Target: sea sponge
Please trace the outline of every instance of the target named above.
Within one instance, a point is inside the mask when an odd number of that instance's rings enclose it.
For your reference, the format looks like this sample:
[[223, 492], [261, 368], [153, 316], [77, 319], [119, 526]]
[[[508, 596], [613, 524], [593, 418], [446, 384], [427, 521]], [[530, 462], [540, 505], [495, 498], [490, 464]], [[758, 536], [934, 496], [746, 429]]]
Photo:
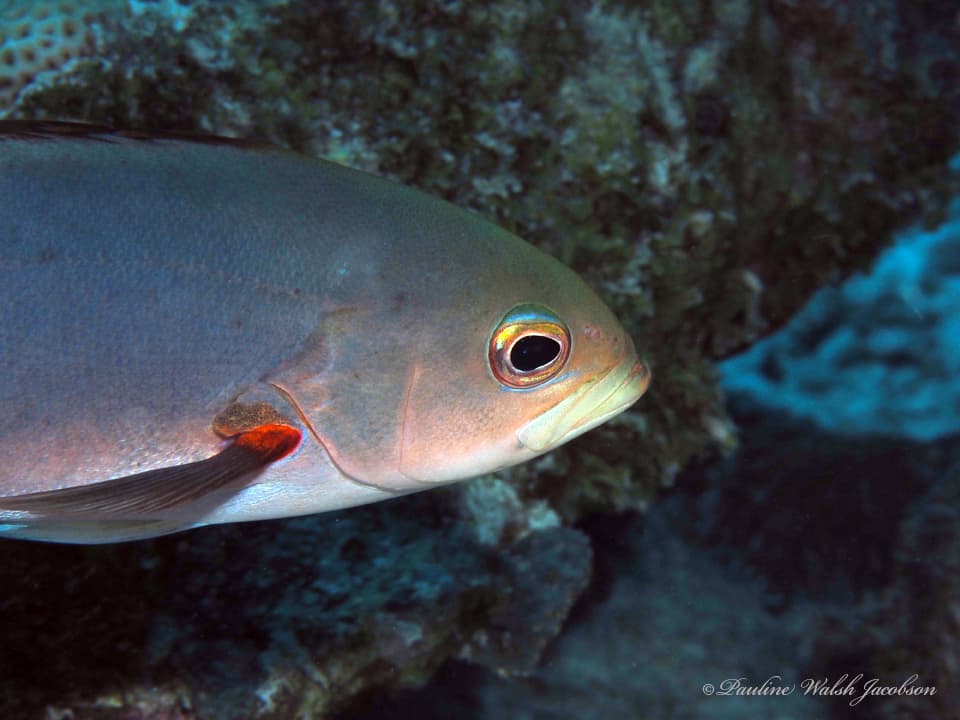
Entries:
[[902, 232], [896, 244], [879, 257], [871, 273], [854, 276], [841, 287], [825, 288], [783, 329], [723, 364], [724, 386], [728, 393], [745, 395], [764, 406], [772, 406], [815, 421], [822, 429], [849, 434], [886, 434], [928, 441], [956, 433], [960, 424], [960, 364], [956, 351], [960, 336], [960, 201], [953, 201], [946, 221], [932, 232], [917, 228]]
[[100, 12], [110, 3], [103, 0], [86, 1], [36, 2], [29, 0], [0, 0], [0, 107], [10, 104], [24, 87], [32, 83], [44, 72], [57, 71], [79, 58], [88, 57], [95, 53], [99, 43], [97, 23]]

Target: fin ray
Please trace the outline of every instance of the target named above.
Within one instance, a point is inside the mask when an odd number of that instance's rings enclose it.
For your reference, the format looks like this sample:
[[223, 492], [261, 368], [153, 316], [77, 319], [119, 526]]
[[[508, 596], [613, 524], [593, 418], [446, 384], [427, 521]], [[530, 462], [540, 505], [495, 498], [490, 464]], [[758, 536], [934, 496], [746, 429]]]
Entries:
[[258, 470], [292, 452], [299, 443], [302, 435], [296, 428], [278, 424], [262, 426], [238, 435], [232, 444], [219, 453], [207, 459], [177, 466], [157, 469], [87, 485], [0, 498], [0, 509], [26, 512], [36, 516], [82, 518], [107, 518], [111, 519], [151, 517], [198, 499]]
[[167, 130], [150, 130], [115, 128], [107, 126], [77, 122], [38, 120], [1, 120], [0, 125], [0, 141], [17, 140], [36, 141], [65, 139], [107, 142], [122, 140], [145, 141], [172, 140], [197, 144], [230, 146], [238, 149], [255, 150], [276, 150], [276, 146], [264, 141], [217, 136], [198, 132]]
[[176, 532], [191, 527], [192, 523], [173, 520], [151, 520], [147, 519], [113, 520], [103, 521], [80, 518], [43, 518], [26, 521], [20, 525], [0, 524], [0, 538], [74, 544], [100, 544], [129, 541], [156, 537]]

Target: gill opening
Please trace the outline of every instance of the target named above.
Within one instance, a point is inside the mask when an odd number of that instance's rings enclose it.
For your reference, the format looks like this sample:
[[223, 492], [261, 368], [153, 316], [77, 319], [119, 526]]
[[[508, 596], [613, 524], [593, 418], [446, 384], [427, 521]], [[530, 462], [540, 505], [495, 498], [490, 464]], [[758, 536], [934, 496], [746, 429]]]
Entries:
[[301, 421], [329, 455], [330, 454], [313, 425], [295, 398], [285, 388], [273, 382], [268, 383], [275, 388], [293, 408]]
[[341, 475], [350, 481], [362, 486], [374, 488], [399, 495], [405, 493], [373, 483], [363, 481], [347, 472], [338, 462], [296, 399], [288, 390], [275, 382], [269, 381], [270, 385], [276, 389], [295, 411], [299, 418], [324, 451], [330, 461]]

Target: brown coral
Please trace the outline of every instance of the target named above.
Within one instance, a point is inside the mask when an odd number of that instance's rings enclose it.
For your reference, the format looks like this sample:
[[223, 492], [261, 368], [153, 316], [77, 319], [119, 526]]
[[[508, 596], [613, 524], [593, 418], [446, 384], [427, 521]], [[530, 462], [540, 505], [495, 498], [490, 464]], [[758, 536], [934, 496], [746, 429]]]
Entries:
[[94, 55], [98, 46], [97, 20], [100, 13], [112, 3], [105, 0], [96, 0], [92, 2], [32, 2], [28, 0], [8, 0], [0, 3], [0, 106], [10, 104], [25, 86], [29, 85], [45, 72], [56, 72], [78, 59]]

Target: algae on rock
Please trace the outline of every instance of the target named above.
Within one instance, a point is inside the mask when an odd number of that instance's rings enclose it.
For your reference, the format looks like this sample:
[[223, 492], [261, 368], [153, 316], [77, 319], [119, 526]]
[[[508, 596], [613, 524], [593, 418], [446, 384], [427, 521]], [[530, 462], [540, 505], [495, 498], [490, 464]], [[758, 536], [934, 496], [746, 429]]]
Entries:
[[[455, 516], [460, 507], [466, 535], [476, 515], [464, 508], [502, 506], [503, 527], [486, 529], [507, 556], [525, 542], [547, 563], [547, 549], [523, 537], [545, 518], [573, 521], [590, 512], [640, 508], [697, 453], [733, 441], [712, 364], [784, 323], [817, 288], [868, 264], [896, 228], [922, 215], [935, 220], [948, 194], [946, 159], [959, 146], [960, 29], [953, 3], [720, 0], [645, 3], [492, 0], [489, 4], [446, 0], [359, 0], [351, 2], [167, 0], [73, 1], [73, 6], [99, 8], [89, 19], [97, 40], [78, 56], [31, 79], [21, 75], [0, 109], [5, 117], [74, 119], [133, 126], [255, 136], [391, 177], [478, 211], [568, 262], [597, 288], [626, 325], [654, 372], [652, 390], [632, 411], [540, 460], [503, 474], [514, 482], [514, 494], [491, 482], [487, 501], [448, 502], [460, 488], [415, 501]], [[351, 533], [337, 534], [321, 519], [273, 524], [271, 531], [227, 528], [141, 548], [94, 553], [74, 571], [98, 574], [112, 556], [166, 568], [131, 593], [131, 603], [152, 604], [187, 582], [186, 599], [210, 595], [204, 621], [230, 621], [209, 645], [154, 643], [158, 667], [177, 667], [195, 703], [209, 691], [193, 670], [221, 668], [242, 693], [243, 663], [266, 663], [278, 646], [284, 662], [329, 646], [317, 624], [314, 636], [283, 647], [290, 624], [263, 621], [255, 576], [278, 593], [289, 576], [269, 556], [247, 556], [249, 542], [304, 547], [317, 554], [342, 551]], [[510, 617], [510, 599], [493, 582], [512, 573], [480, 574], [481, 598], [468, 601], [471, 574], [497, 556], [482, 542], [442, 553], [451, 535], [408, 529], [409, 500], [355, 512], [347, 525], [376, 517], [373, 545], [411, 541], [438, 570], [427, 586], [454, 575], [459, 599], [411, 590], [399, 609], [443, 606], [436, 624], [418, 628], [388, 608], [393, 593], [371, 596], [384, 610], [368, 609], [369, 633], [352, 635], [360, 662], [326, 690], [324, 673], [262, 687], [265, 706], [284, 707], [336, 704], [369, 686], [417, 680], [442, 656], [468, 653], [465, 636], [495, 616]], [[378, 636], [393, 624], [400, 647], [421, 632], [418, 660], [408, 666], [371, 659]], [[160, 627], [130, 621], [117, 596], [107, 593], [101, 623], [118, 607], [119, 650], [143, 636], [163, 638]], [[293, 576], [291, 596], [303, 609], [331, 599]], [[43, 594], [9, 618], [60, 612], [61, 606]], [[368, 568], [373, 587], [396, 571], [367, 554]], [[172, 628], [187, 623], [192, 609], [176, 602], [165, 613]], [[60, 688], [76, 699], [106, 677], [87, 667], [95, 680]], [[17, 556], [56, 564], [50, 550], [23, 550]], [[26, 668], [44, 658], [21, 636]], [[219, 565], [230, 571], [208, 581], [190, 579]], [[461, 601], [479, 611], [468, 623], [457, 608]], [[60, 661], [86, 657], [74, 646]], [[166, 572], [183, 561], [191, 573]], [[526, 537], [571, 531], [546, 528]], [[245, 562], [251, 575], [233, 583]]]
[[85, 547], [7, 542], [0, 580], [5, 592], [0, 600], [0, 713], [5, 717], [32, 717], [46, 706], [54, 716], [122, 720], [136, 710], [143, 718], [261, 718], [322, 717], [368, 688], [424, 681], [447, 657], [462, 655], [487, 666], [521, 673], [530, 671], [588, 580], [592, 553], [586, 537], [574, 529], [555, 527], [533, 532], [504, 548], [486, 546], [424, 494], [376, 506], [278, 523], [256, 523], [217, 527], [141, 543]]

